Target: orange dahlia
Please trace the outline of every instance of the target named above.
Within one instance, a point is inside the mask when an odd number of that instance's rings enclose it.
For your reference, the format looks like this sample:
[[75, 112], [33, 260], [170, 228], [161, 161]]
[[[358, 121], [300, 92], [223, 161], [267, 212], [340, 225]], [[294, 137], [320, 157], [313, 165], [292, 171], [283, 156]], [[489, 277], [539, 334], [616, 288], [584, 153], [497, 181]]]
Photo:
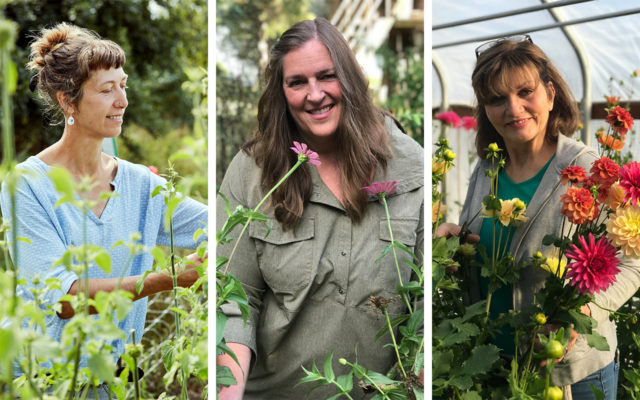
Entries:
[[618, 139], [610, 135], [600, 134], [602, 135], [597, 135], [597, 139], [600, 144], [605, 148], [609, 148], [615, 151], [621, 151], [624, 146], [624, 136]]
[[601, 157], [592, 164], [590, 171], [592, 180], [595, 184], [599, 185], [610, 186], [619, 179], [619, 166], [615, 162], [610, 159], [606, 157]]
[[561, 172], [561, 182], [564, 186], [569, 182], [573, 183], [572, 184], [584, 181], [586, 177], [585, 169], [580, 166], [569, 166], [564, 168]]
[[607, 222], [607, 235], [613, 244], [621, 249], [627, 257], [640, 258], [640, 206], [637, 204], [626, 208], [619, 208], [616, 212]]
[[561, 213], [568, 218], [571, 223], [580, 224], [593, 220], [597, 214], [597, 208], [593, 197], [587, 188], [569, 187], [566, 193], [561, 196], [562, 206]]
[[626, 194], [624, 188], [617, 183], [614, 183], [610, 188], [608, 195], [604, 202], [612, 211], [616, 211], [618, 207], [619, 207], [624, 203]]
[[625, 133], [632, 128], [634, 122], [631, 116], [627, 110], [620, 106], [616, 106], [608, 111], [609, 113], [606, 118], [606, 122], [609, 123], [613, 131], [621, 135], [627, 134]]

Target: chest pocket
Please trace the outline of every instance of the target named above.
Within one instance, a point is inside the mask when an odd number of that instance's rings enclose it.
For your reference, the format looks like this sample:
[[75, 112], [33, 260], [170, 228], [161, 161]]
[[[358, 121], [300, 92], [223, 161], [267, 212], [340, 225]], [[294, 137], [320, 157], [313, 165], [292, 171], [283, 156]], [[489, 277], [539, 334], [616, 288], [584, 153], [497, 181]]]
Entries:
[[[284, 231], [278, 221], [274, 219], [268, 219], [266, 224], [260, 223], [250, 225], [249, 235], [255, 240], [258, 256], [259, 266], [265, 281], [277, 297], [284, 296], [285, 299], [295, 297], [295, 293], [304, 287], [308, 286], [311, 280], [313, 259], [313, 241], [315, 229], [314, 219], [308, 218], [301, 221], [294, 232], [293, 230]], [[266, 235], [270, 226], [272, 230]]]
[[[416, 231], [420, 220], [413, 218], [391, 218], [390, 222], [394, 240], [405, 245], [414, 252], [417, 239], [417, 235]], [[395, 293], [395, 287], [399, 284], [398, 275], [393, 257], [393, 250], [390, 250], [383, 258], [376, 262], [377, 274], [376, 281], [389, 293]], [[410, 260], [411, 257], [404, 251], [396, 249], [396, 253], [403, 283], [405, 284], [409, 281], [412, 271], [410, 267], [402, 260]], [[386, 218], [382, 218], [379, 224], [379, 239], [386, 248], [391, 242], [391, 238]]]

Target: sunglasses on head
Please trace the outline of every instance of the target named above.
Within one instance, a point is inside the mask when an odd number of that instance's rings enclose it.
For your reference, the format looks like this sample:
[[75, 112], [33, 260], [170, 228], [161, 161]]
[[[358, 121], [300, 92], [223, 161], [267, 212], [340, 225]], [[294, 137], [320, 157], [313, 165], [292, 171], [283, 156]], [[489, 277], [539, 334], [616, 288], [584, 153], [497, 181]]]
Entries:
[[533, 43], [532, 38], [527, 34], [522, 35], [516, 35], [497, 39], [486, 42], [482, 44], [475, 49], [476, 58], [485, 51], [491, 48], [500, 42], [505, 41], [515, 42], [516, 43], [526, 41]]

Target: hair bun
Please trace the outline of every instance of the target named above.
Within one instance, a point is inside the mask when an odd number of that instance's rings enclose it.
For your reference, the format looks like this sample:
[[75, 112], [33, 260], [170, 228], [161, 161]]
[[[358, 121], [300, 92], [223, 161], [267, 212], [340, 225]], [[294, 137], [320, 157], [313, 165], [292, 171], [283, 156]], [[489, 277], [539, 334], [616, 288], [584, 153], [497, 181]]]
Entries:
[[61, 23], [52, 28], [42, 30], [40, 36], [31, 45], [31, 61], [28, 66], [37, 69], [42, 69], [46, 64], [46, 57], [57, 50], [64, 45], [67, 40], [73, 35], [75, 27], [65, 23]]

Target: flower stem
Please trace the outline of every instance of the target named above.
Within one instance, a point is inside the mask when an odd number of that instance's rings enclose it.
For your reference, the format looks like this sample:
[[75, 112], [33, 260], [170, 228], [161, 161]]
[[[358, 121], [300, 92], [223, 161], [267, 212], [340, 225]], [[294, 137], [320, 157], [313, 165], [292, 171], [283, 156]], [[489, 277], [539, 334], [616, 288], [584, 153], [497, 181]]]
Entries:
[[[281, 179], [263, 198], [253, 210], [254, 212], [258, 212], [259, 209], [269, 196], [304, 162], [298, 161], [294, 165]], [[229, 258], [225, 267], [224, 274], [226, 275], [228, 271], [229, 266], [237, 248], [240, 239], [246, 230], [249, 224], [253, 218], [253, 214], [249, 216], [249, 217], [245, 223], [239, 235], [234, 244], [234, 246], [230, 254]]]
[[399, 354], [398, 348], [393, 330], [387, 310], [385, 307], [384, 312], [387, 324], [391, 337], [393, 345], [394, 350], [398, 359], [398, 364], [405, 380], [407, 377], [406, 373], [402, 364], [402, 362], [401, 358]]
[[[380, 196], [380, 200], [381, 199], [384, 206], [386, 217], [391, 243], [394, 260], [399, 280], [400, 285], [402, 288], [403, 284], [396, 251], [396, 247], [391, 226], [390, 221], [390, 216], [385, 196]], [[402, 292], [402, 296], [403, 300], [407, 306], [410, 314], [414, 313], [413, 312], [412, 308], [408, 299], [405, 292]]]

